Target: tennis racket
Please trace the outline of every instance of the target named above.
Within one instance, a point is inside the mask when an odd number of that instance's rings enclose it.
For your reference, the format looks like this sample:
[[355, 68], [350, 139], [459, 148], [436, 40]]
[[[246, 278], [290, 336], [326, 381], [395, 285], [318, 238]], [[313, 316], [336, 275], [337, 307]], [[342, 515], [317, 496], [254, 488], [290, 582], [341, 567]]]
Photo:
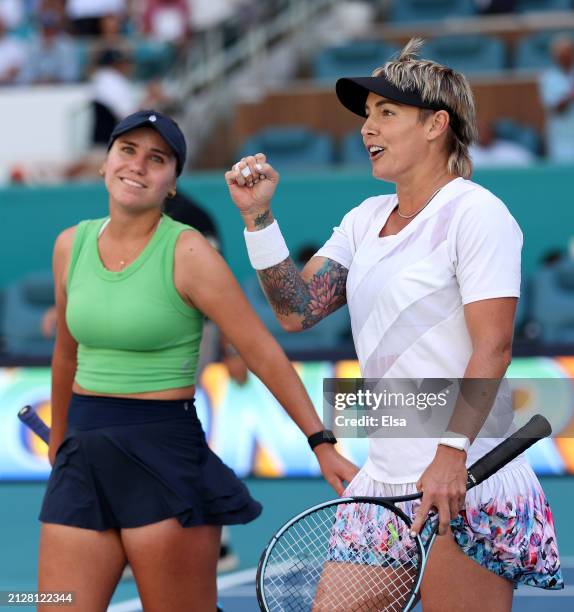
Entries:
[[[421, 531], [415, 538], [410, 536], [411, 520], [397, 504], [422, 499], [421, 492], [404, 496], [388, 498], [348, 497], [318, 504], [296, 516], [279, 529], [268, 544], [259, 561], [256, 579], [258, 604], [263, 612], [396, 612], [410, 610], [416, 602], [426, 562], [438, 529], [438, 515], [430, 513]], [[528, 423], [470, 467], [467, 472], [467, 490], [478, 485], [536, 442], [552, 433], [550, 425], [544, 417], [536, 415]]]
[[27, 405], [22, 408], [18, 413], [18, 418], [26, 425], [47, 444], [49, 444], [49, 438], [50, 430], [43, 420], [38, 416], [31, 406]]

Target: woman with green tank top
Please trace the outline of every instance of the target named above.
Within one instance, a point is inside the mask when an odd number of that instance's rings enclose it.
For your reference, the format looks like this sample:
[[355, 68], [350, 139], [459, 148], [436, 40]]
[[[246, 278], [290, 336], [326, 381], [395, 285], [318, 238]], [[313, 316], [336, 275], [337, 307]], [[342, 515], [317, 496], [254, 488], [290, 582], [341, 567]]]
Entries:
[[320, 433], [324, 428], [289, 360], [252, 310], [223, 259], [200, 233], [161, 214], [164, 200], [175, 192], [177, 178], [185, 164], [186, 144], [177, 123], [155, 111], [139, 111], [120, 122], [110, 137], [108, 155], [101, 171], [109, 195], [109, 217], [88, 221], [63, 231], [56, 241], [53, 260], [58, 324], [52, 367], [52, 425], [49, 453], [52, 470], [40, 516], [42, 522], [39, 565], [39, 591], [75, 591], [75, 608], [84, 612], [105, 611], [127, 562], [132, 569], [144, 609], [205, 612], [216, 609], [216, 569], [222, 525], [245, 523], [255, 519], [262, 509], [235, 474], [208, 448], [194, 405], [196, 369], [204, 315], [214, 321], [241, 355], [311, 441], [324, 476], [340, 494], [357, 469], [338, 454]]

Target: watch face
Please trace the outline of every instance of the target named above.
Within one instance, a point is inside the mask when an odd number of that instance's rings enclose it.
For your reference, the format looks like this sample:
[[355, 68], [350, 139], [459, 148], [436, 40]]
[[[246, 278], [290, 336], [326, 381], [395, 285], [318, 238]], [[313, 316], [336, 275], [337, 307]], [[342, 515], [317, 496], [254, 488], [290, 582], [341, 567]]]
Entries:
[[324, 435], [324, 440], [330, 442], [336, 442], [336, 439], [332, 431], [328, 430], [325, 430]]
[[324, 430], [316, 433], [308, 437], [308, 441], [312, 449], [313, 449], [320, 444], [327, 443], [334, 444], [338, 443], [332, 431], [328, 430]]

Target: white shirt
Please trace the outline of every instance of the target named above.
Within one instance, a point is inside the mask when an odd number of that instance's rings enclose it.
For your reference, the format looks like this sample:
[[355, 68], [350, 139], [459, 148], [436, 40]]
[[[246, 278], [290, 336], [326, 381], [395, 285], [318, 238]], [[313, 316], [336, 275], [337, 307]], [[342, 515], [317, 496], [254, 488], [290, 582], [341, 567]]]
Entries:
[[121, 14], [126, 12], [126, 0], [67, 0], [66, 9], [69, 19], [75, 19], [97, 17], [110, 14]]
[[[397, 234], [381, 238], [378, 234], [398, 202], [396, 195], [371, 197], [349, 212], [317, 255], [332, 259], [348, 269], [347, 298], [355, 346], [363, 378], [462, 378], [472, 354], [471, 339], [465, 323], [463, 306], [475, 301], [500, 297], [519, 297], [522, 232], [504, 204], [490, 192], [471, 181], [457, 178], [442, 188], [427, 207]], [[369, 457], [365, 468], [371, 477], [382, 482], [397, 483], [415, 482], [435, 456], [438, 439], [425, 437], [408, 438], [370, 438]], [[497, 437], [477, 437], [467, 454], [469, 465], [486, 453], [508, 434], [512, 424], [505, 420], [504, 431], [500, 430], [502, 413], [508, 415], [510, 398], [506, 389], [502, 388], [482, 431]]]
[[19, 39], [9, 36], [0, 39], [0, 78], [5, 78], [8, 72], [14, 68], [21, 69], [25, 63], [26, 55], [26, 49], [23, 43]]
[[117, 70], [107, 67], [101, 67], [94, 72], [91, 79], [92, 99], [106, 106], [119, 120], [136, 111], [138, 107], [134, 87], [127, 77]]
[[13, 30], [19, 27], [25, 17], [24, 4], [21, 0], [0, 0], [0, 19], [4, 24], [8, 30]]

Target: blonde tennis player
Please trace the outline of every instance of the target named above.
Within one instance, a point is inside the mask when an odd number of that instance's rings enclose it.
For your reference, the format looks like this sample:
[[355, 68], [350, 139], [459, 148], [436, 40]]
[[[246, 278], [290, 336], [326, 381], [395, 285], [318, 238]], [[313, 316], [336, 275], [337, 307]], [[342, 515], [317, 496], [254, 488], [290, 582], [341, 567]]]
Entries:
[[[422, 41], [412, 40], [400, 53], [368, 77], [338, 79], [335, 93], [346, 108], [365, 119], [361, 132], [374, 177], [396, 184], [395, 195], [371, 197], [349, 211], [326, 243], [299, 273], [290, 259], [288, 249], [269, 207], [280, 177], [261, 152], [241, 160], [225, 175], [230, 193], [243, 218], [249, 256], [279, 321], [286, 330], [299, 331], [310, 327], [346, 302], [349, 308], [356, 351], [364, 378], [399, 378], [502, 379], [510, 362], [515, 308], [520, 292], [522, 232], [504, 204], [493, 194], [470, 180], [472, 170], [468, 149], [475, 136], [475, 110], [471, 90], [464, 76], [448, 67], [417, 57]], [[411, 438], [370, 438], [368, 460], [346, 491], [348, 495], [391, 496], [423, 491], [422, 504], [406, 504], [405, 511], [414, 519], [413, 530], [418, 533], [430, 507], [438, 509], [441, 535], [432, 550], [421, 588], [424, 611], [484, 610], [506, 612], [511, 609], [514, 586], [521, 584], [553, 589], [563, 586], [552, 516], [543, 490], [525, 458], [521, 456], [466, 495], [466, 466], [477, 460], [513, 430], [511, 422], [501, 429], [509, 399], [500, 391], [483, 411], [470, 411], [474, 418], [461, 418], [458, 403], [444, 436]], [[346, 561], [346, 545], [352, 541], [352, 509], [346, 519], [337, 522], [333, 560]], [[310, 191], [305, 206], [328, 207], [318, 191]], [[455, 571], [457, 581], [445, 578]]]

